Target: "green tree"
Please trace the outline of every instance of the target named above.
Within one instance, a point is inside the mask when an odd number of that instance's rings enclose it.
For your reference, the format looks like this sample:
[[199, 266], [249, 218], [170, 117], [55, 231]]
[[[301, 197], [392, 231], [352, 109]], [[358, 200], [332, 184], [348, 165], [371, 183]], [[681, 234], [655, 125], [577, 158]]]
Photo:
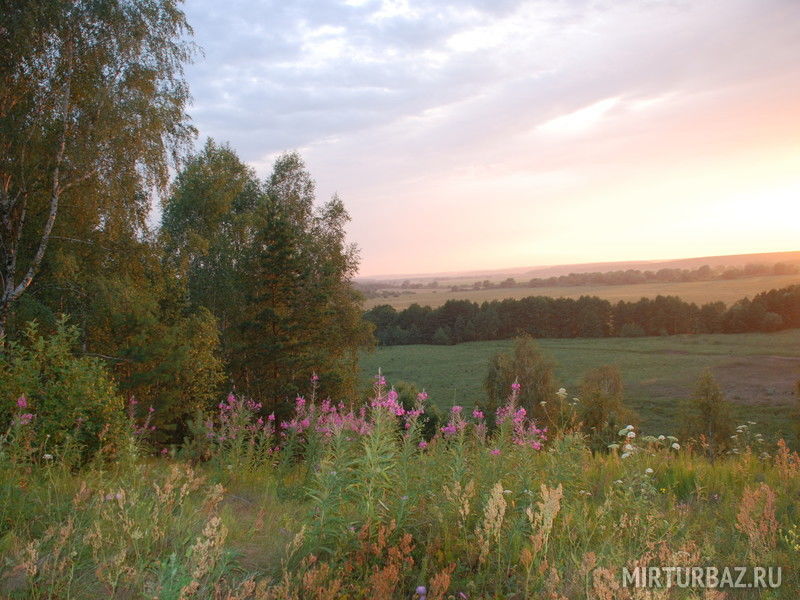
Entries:
[[452, 340], [450, 335], [445, 327], [438, 327], [435, 332], [432, 338], [432, 343], [438, 345], [452, 345]]
[[[191, 47], [183, 37], [190, 30], [175, 0], [107, 0], [70, 2], [22, 0], [0, 2], [0, 83], [0, 271], [2, 287], [0, 294], [0, 336], [4, 336], [9, 313], [41, 272], [51, 244], [56, 239], [77, 246], [94, 246], [115, 228], [134, 230], [145, 221], [152, 191], [165, 190], [171, 161], [187, 149], [193, 135], [185, 111], [189, 91], [182, 77], [182, 66], [191, 56]], [[76, 257], [83, 249], [67, 252], [67, 268], [80, 264]], [[104, 246], [101, 250], [109, 255], [113, 250]], [[75, 231], [69, 225], [80, 224]]]
[[265, 200], [264, 191], [253, 170], [244, 164], [228, 145], [219, 145], [209, 138], [202, 150], [188, 160], [183, 170], [179, 172], [163, 211], [160, 232], [166, 258], [178, 279], [185, 282], [183, 293], [191, 306], [204, 306], [215, 316], [218, 322], [223, 353], [229, 358], [240, 343], [240, 326], [249, 275], [242, 267], [246, 255], [254, 244], [255, 234], [263, 218], [261, 213]]
[[265, 182], [259, 182], [254, 173], [240, 161], [232, 149], [209, 141], [182, 171], [164, 208], [161, 233], [168, 259], [185, 285], [190, 307], [205, 307], [218, 319], [224, 359], [232, 382], [240, 392], [255, 397], [269, 404], [305, 391], [312, 371], [320, 376], [320, 393], [339, 397], [357, 394], [357, 349], [371, 345], [371, 326], [362, 319], [361, 296], [349, 285], [357, 267], [357, 249], [346, 242], [345, 226], [349, 218], [341, 200], [335, 196], [321, 207], [316, 204], [314, 183], [298, 154], [287, 154], [277, 159], [272, 174]]
[[551, 429], [557, 429], [560, 425], [564, 409], [562, 400], [556, 393], [556, 388], [553, 362], [541, 352], [532, 338], [527, 336], [516, 339], [511, 353], [497, 353], [490, 358], [488, 371], [484, 385], [488, 397], [487, 412], [493, 415], [499, 407], [503, 405], [510, 393], [512, 383], [516, 380], [520, 383], [519, 404], [542, 426], [546, 426]]
[[638, 420], [634, 412], [624, 405], [624, 387], [618, 366], [606, 365], [591, 370], [584, 375], [580, 388], [580, 403], [578, 409], [578, 415], [583, 433], [588, 437], [590, 448], [594, 451], [605, 451], [609, 444], [619, 441], [618, 433], [620, 429]]
[[711, 457], [718, 455], [730, 447], [730, 440], [734, 430], [733, 422], [729, 403], [725, 399], [719, 386], [710, 370], [705, 370], [698, 380], [693, 397], [683, 404], [681, 419], [682, 424], [681, 433], [684, 438], [700, 443], [705, 447], [707, 454]]

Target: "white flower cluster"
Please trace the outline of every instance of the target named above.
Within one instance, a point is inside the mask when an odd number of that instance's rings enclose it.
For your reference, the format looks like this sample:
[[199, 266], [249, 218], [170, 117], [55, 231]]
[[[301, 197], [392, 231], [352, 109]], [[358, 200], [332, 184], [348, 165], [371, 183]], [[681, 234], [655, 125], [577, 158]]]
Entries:
[[[619, 448], [622, 443], [622, 451], [621, 458], [626, 458], [641, 448], [634, 447], [634, 440], [638, 438], [633, 425], [628, 425], [619, 431], [618, 435], [623, 438], [621, 443], [610, 444], [608, 448], [614, 450]], [[667, 447], [677, 451], [681, 448], [676, 437], [660, 435], [657, 438], [652, 436], [645, 436], [640, 438], [643, 443]]]

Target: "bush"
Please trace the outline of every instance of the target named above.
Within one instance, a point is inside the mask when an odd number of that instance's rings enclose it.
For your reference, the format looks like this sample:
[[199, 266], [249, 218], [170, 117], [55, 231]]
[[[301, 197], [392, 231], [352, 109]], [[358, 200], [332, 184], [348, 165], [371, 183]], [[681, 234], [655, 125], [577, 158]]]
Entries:
[[[420, 417], [422, 437], [426, 440], [430, 440], [439, 430], [440, 426], [446, 422], [446, 418], [435, 404], [426, 405], [426, 410]], [[398, 401], [403, 408], [408, 411], [414, 409], [418, 400], [419, 390], [415, 384], [403, 381], [399, 381], [393, 386], [398, 395]]]
[[708, 369], [699, 378], [693, 397], [683, 405], [682, 416], [682, 436], [686, 439], [691, 439], [701, 444], [709, 457], [716, 456], [729, 448], [734, 429], [729, 404], [725, 399], [715, 379]]
[[518, 403], [542, 426], [546, 426], [552, 430], [558, 427], [564, 409], [562, 399], [557, 395], [554, 371], [554, 363], [540, 351], [532, 338], [525, 336], [516, 340], [512, 353], [496, 353], [490, 360], [488, 373], [484, 385], [488, 396], [487, 413], [493, 415], [505, 402], [512, 384], [516, 381], [520, 384]]
[[66, 324], [66, 318], [57, 321], [55, 333], [48, 337], [40, 335], [35, 321], [25, 326], [22, 343], [10, 341], [0, 356], [0, 421], [5, 429], [11, 421], [12, 411], [20, 397], [25, 397], [28, 411], [35, 415], [31, 422], [37, 445], [46, 452], [58, 449], [69, 443], [77, 444], [83, 458], [91, 456], [104, 446], [110, 451], [118, 448], [125, 431], [123, 402], [117, 391], [115, 383], [99, 359], [73, 354], [79, 338], [78, 328]]
[[624, 390], [620, 372], [616, 366], [605, 365], [589, 371], [584, 376], [580, 390], [581, 401], [579, 408], [579, 418], [582, 424], [582, 430], [588, 437], [590, 448], [594, 451], [603, 451], [607, 449], [608, 445], [616, 441], [619, 429], [637, 420], [635, 413], [624, 405]]

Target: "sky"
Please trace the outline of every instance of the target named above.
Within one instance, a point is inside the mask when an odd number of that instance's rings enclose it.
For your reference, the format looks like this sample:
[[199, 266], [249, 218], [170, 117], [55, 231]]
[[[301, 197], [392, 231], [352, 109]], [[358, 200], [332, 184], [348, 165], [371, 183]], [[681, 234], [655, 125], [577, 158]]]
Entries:
[[360, 247], [362, 276], [409, 274], [608, 261], [662, 259], [800, 249], [800, 0], [340, 0], [186, 0], [184, 8], [202, 53], [186, 71], [193, 97], [190, 113], [201, 137], [229, 143], [263, 178], [282, 151], [300, 151], [316, 184], [320, 203], [338, 192], [351, 216], [348, 237]]

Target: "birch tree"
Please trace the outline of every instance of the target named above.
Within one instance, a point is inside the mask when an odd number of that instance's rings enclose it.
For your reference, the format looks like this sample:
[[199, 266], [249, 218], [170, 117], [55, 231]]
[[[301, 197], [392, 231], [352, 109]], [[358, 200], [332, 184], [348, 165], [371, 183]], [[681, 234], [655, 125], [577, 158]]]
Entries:
[[194, 50], [187, 38], [191, 31], [175, 0], [0, 0], [0, 137], [0, 339], [5, 338], [8, 315], [36, 279], [54, 239], [76, 244], [94, 243], [57, 227], [64, 208], [69, 207], [73, 222], [89, 223], [88, 231], [101, 231], [122, 214], [133, 230], [144, 229], [151, 199], [166, 188], [170, 164], [177, 164], [195, 135], [185, 111], [189, 96], [182, 69]]

